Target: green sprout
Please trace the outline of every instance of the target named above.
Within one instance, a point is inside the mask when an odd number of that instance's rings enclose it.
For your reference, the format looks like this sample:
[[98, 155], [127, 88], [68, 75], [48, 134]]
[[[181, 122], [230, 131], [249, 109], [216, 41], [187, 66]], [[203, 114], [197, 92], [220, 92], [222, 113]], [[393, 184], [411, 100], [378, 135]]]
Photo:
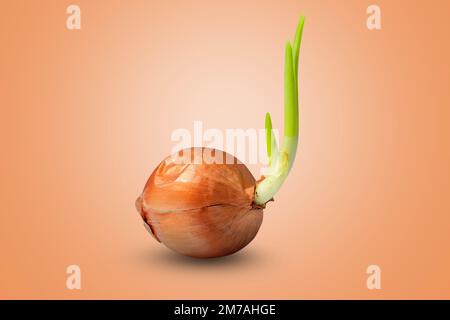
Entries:
[[256, 185], [254, 204], [264, 207], [267, 202], [273, 199], [274, 196], [286, 179], [295, 159], [297, 149], [299, 133], [298, 89], [298, 69], [299, 53], [302, 36], [304, 22], [305, 18], [301, 15], [296, 31], [293, 47], [288, 40], [285, 50], [284, 85], [284, 134], [283, 143], [280, 150], [278, 149], [275, 137], [273, 133], [271, 117], [269, 113], [266, 114], [265, 123], [267, 152], [269, 159], [269, 174]]

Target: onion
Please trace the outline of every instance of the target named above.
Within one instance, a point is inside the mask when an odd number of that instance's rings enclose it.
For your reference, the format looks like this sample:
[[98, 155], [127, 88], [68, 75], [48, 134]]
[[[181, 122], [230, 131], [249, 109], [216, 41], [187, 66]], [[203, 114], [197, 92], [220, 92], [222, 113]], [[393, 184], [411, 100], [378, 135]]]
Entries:
[[201, 155], [202, 164], [190, 163], [177, 163], [177, 157], [169, 156], [158, 166], [149, 179], [142, 194], [137, 201], [137, 207], [155, 238], [170, 248], [182, 254], [195, 257], [213, 257], [227, 255], [237, 251], [248, 244], [255, 236], [259, 229], [263, 219], [262, 208], [255, 206], [253, 199], [256, 185], [256, 181], [246, 166], [233, 157], [233, 164], [207, 163], [203, 160], [203, 151], [215, 153], [214, 149], [198, 148], [183, 150], [179, 154], [191, 152], [196, 156]]
[[221, 151], [208, 148], [195, 148], [185, 149], [164, 159], [154, 171], [148, 180], [142, 193], [136, 201], [136, 207], [144, 221], [147, 228], [154, 238], [176, 252], [192, 257], [203, 258], [219, 257], [231, 254], [240, 250], [253, 240], [262, 224], [264, 208], [283, 184], [294, 162], [298, 141], [298, 107], [297, 86], [298, 60], [304, 17], [300, 17], [293, 46], [288, 41], [285, 52], [285, 94], [284, 119], [285, 125], [283, 143], [279, 151], [272, 130], [272, 121], [269, 113], [266, 114], [266, 140], [270, 166], [269, 174], [257, 181], [245, 165], [234, 157]]

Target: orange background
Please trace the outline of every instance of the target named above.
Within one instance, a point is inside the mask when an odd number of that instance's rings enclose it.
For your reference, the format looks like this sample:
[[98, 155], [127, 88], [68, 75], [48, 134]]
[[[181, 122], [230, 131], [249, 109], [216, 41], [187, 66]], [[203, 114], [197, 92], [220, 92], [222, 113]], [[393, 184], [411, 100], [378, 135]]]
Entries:
[[[74, 32], [65, 28], [67, 1], [9, 1], [2, 1], [0, 8], [0, 141], [1, 145], [0, 298], [297, 298], [450, 298], [450, 145], [449, 106], [450, 56], [449, 1], [260, 1], [88, 1], [76, 0], [82, 11], [82, 29]], [[307, 15], [300, 59], [301, 138], [298, 159], [284, 187], [266, 210], [263, 225], [255, 240], [238, 254], [221, 259], [196, 260], [176, 255], [149, 237], [133, 205], [154, 167], [174, 146], [169, 137], [174, 128], [192, 128], [193, 120], [202, 120], [206, 128], [262, 128], [266, 110], [272, 113], [275, 128], [282, 125], [284, 43], [293, 36], [300, 13]], [[382, 31], [369, 31], [366, 27], [366, 7], [374, 2], [382, 8]], [[77, 263], [82, 270], [82, 290], [66, 290], [66, 266]], [[382, 267], [382, 290], [366, 289], [366, 267], [372, 263]]]

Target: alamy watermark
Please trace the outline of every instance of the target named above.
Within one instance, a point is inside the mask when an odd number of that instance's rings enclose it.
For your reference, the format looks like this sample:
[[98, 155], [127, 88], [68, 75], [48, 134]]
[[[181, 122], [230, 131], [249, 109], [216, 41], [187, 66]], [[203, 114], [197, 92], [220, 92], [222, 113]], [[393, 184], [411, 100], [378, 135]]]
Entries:
[[68, 265], [66, 269], [66, 274], [68, 274], [68, 276], [66, 280], [66, 288], [70, 290], [80, 290], [81, 288], [81, 268], [77, 265]]
[[[269, 160], [266, 149], [266, 133], [265, 129], [260, 129], [250, 128], [246, 129], [238, 128], [230, 128], [223, 130], [215, 128], [205, 128], [203, 121], [194, 121], [192, 131], [186, 128], [178, 128], [172, 131], [171, 137], [171, 141], [175, 143], [171, 151], [177, 162], [184, 163], [229, 164], [242, 163], [266, 166], [269, 164]], [[279, 140], [279, 131], [274, 128], [273, 132], [276, 140]]]
[[377, 5], [372, 4], [368, 6], [366, 12], [369, 16], [368, 16], [366, 21], [366, 25], [369, 30], [381, 30], [381, 8]]
[[66, 9], [66, 13], [70, 15], [66, 18], [66, 28], [70, 30], [80, 30], [81, 28], [81, 10], [79, 6], [74, 4], [70, 4]]
[[381, 288], [381, 268], [377, 265], [369, 265], [366, 270], [366, 273], [369, 274], [369, 275], [366, 281], [366, 285], [369, 290], [380, 290]]

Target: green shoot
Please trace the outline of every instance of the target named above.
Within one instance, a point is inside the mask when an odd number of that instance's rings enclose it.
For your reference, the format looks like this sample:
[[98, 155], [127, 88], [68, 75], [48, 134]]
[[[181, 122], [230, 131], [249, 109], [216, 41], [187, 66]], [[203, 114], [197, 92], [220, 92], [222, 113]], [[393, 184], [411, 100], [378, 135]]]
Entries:
[[276, 158], [277, 160], [278, 153], [278, 149], [276, 141], [275, 136], [273, 133], [272, 127], [272, 123], [270, 113], [266, 113], [265, 123], [266, 135], [266, 140], [267, 152], [269, 159], [269, 166]]
[[270, 113], [266, 113], [265, 124], [266, 138], [266, 142], [267, 152], [269, 159], [271, 159], [272, 139], [272, 123]]
[[267, 113], [265, 121], [267, 150], [270, 166], [268, 175], [256, 185], [254, 204], [264, 207], [267, 202], [271, 200], [284, 182], [294, 162], [298, 143], [299, 129], [298, 90], [298, 64], [300, 47], [304, 22], [304, 17], [302, 16], [299, 21], [294, 40], [294, 46], [292, 47], [290, 42], [287, 42], [285, 50], [284, 85], [284, 134], [283, 143], [280, 150], [278, 150], [272, 129], [272, 121], [269, 113]]

